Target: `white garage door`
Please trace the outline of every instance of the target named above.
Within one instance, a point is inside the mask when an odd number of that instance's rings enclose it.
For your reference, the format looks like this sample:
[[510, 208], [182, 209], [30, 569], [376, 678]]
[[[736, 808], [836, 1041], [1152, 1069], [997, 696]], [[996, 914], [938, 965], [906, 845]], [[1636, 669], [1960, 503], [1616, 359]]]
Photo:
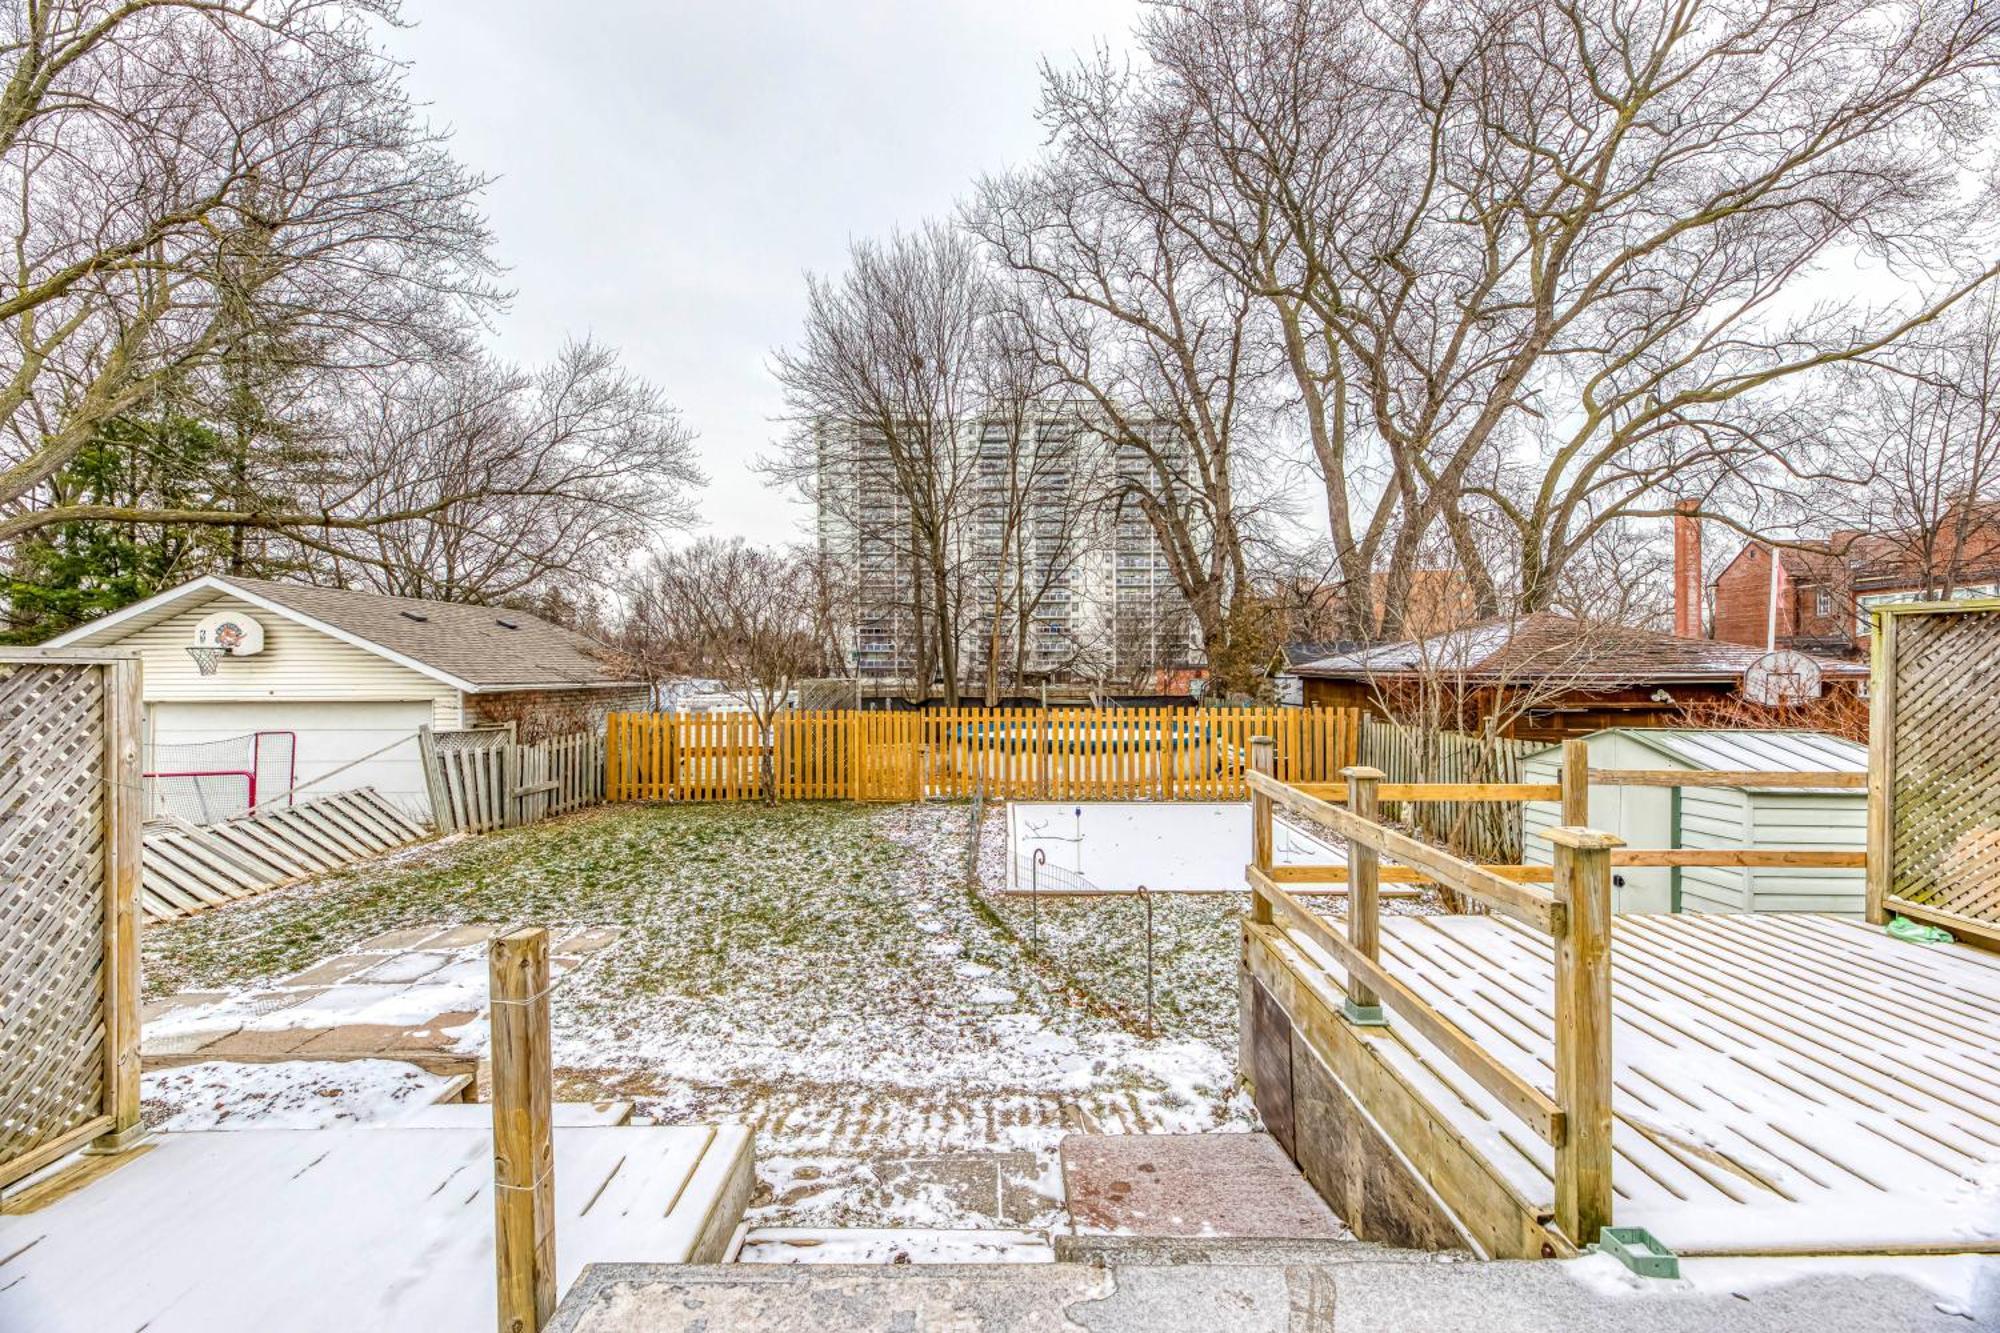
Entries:
[[429, 822], [430, 810], [416, 736], [419, 727], [433, 720], [430, 701], [393, 702], [159, 702], [148, 705], [150, 745], [157, 746], [225, 740], [261, 731], [289, 731], [296, 735], [296, 784], [302, 798], [369, 785], [408, 812]]

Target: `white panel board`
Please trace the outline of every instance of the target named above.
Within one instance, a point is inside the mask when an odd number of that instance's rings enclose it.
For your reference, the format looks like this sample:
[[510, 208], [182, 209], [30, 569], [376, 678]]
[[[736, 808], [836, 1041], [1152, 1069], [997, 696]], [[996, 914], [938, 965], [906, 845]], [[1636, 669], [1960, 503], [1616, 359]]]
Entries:
[[[1250, 856], [1250, 808], [1248, 802], [1014, 802], [1009, 804], [1009, 888], [1026, 892], [1034, 875], [1033, 856], [1038, 849], [1045, 853], [1043, 889], [1091, 888], [1115, 891], [1244, 889], [1243, 870]], [[1344, 850], [1278, 821], [1274, 835], [1274, 859], [1277, 864], [1328, 864], [1344, 860]]]

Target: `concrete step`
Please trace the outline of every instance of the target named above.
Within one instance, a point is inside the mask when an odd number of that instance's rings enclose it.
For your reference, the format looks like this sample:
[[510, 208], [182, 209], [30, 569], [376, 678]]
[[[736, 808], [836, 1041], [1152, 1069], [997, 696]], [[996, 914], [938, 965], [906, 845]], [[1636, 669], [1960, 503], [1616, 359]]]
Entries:
[[[570, 1289], [544, 1333], [861, 1333], [978, 1330], [983, 1333], [1077, 1330], [1107, 1333], [1546, 1333], [1812, 1333], [1864, 1328], [1873, 1333], [1957, 1333], [1985, 1326], [1976, 1310], [1968, 1321], [1922, 1285], [1893, 1273], [1810, 1272], [1776, 1286], [1768, 1261], [1710, 1260], [1710, 1266], [1747, 1262], [1740, 1284], [1725, 1276], [1699, 1283], [1625, 1281], [1613, 1260], [1491, 1263], [1426, 1256], [1378, 1255], [1331, 1263], [1042, 1264], [921, 1266], [601, 1265], [589, 1267]], [[1597, 1265], [1587, 1278], [1578, 1265]]]

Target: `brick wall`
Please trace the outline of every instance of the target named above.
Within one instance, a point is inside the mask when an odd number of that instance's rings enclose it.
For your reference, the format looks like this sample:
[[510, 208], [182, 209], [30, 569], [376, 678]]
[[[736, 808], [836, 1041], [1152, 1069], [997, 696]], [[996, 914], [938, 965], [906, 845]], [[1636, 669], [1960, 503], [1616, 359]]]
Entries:
[[628, 687], [589, 689], [559, 689], [503, 692], [465, 696], [465, 722], [467, 726], [516, 723], [520, 742], [532, 742], [553, 736], [602, 731], [606, 714], [612, 711], [643, 711], [648, 705], [648, 687], [640, 683]]
[[[1712, 626], [1712, 637], [1719, 641], [1760, 647], [1766, 642], [1771, 552], [1765, 547], [1752, 545], [1741, 552], [1716, 579]], [[1792, 636], [1796, 613], [1791, 580], [1780, 574], [1777, 634], [1781, 641]]]
[[[1790, 553], [1782, 562], [1778, 589], [1777, 646], [1800, 647], [1812, 651], [1837, 653], [1848, 649], [1853, 639], [1854, 597], [1844, 565], [1831, 556], [1810, 551]], [[1745, 548], [1715, 580], [1712, 639], [1761, 648], [1766, 644], [1771, 555], [1767, 548], [1754, 544]]]

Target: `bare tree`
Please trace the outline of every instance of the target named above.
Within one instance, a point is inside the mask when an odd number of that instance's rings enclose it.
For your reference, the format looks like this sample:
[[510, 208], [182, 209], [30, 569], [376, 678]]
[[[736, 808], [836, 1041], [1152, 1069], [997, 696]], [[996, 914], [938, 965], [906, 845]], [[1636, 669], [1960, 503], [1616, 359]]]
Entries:
[[0, 87], [0, 190], [7, 195], [9, 271], [0, 298], [0, 543], [55, 523], [108, 520], [267, 529], [353, 529], [442, 509], [336, 514], [249, 486], [225, 504], [179, 508], [62, 503], [46, 485], [107, 424], [166, 395], [214, 405], [214, 420], [235, 420], [245, 449], [268, 434], [252, 418], [249, 399], [303, 374], [351, 373], [459, 351], [470, 322], [498, 299], [476, 196], [483, 182], [454, 163], [405, 95], [396, 66], [381, 54], [370, 25], [394, 17], [393, 4], [289, 0], [237, 6], [194, 0], [35, 0], [0, 18], [0, 49], [9, 65]]
[[1181, 126], [1130, 115], [1122, 79], [1103, 64], [1047, 77], [1043, 115], [1053, 140], [1051, 160], [1039, 168], [981, 182], [967, 219], [1015, 279], [1008, 295], [1048, 372], [1083, 405], [1115, 454], [1103, 480], [1103, 500], [1115, 520], [1129, 511], [1147, 524], [1196, 623], [1217, 698], [1240, 692], [1251, 683], [1240, 664], [1259, 670], [1270, 644], [1242, 645], [1233, 640], [1260, 632], [1243, 526], [1252, 508], [1240, 493], [1239, 456], [1247, 442], [1260, 363], [1250, 298], [1189, 241], [1169, 204], [1189, 147]]
[[850, 249], [850, 270], [837, 281], [808, 276], [808, 311], [800, 342], [773, 359], [795, 427], [784, 454], [770, 463], [773, 478], [801, 485], [826, 517], [843, 523], [868, 576], [871, 561], [887, 565], [910, 616], [918, 697], [927, 696], [933, 679], [940, 681], [947, 705], [959, 701], [966, 621], [968, 526], [977, 484], [976, 452], [963, 439], [983, 414], [980, 360], [991, 311], [990, 288], [974, 243], [948, 226], [931, 222], [913, 234], [896, 233], [885, 242], [857, 241]]
[[2000, 301], [1989, 288], [1944, 319], [1857, 370], [1836, 420], [1832, 450], [1843, 483], [1820, 490], [1821, 513], [1853, 534], [1836, 544], [1836, 556], [1906, 574], [1922, 596], [1950, 598], [1975, 568], [2000, 565], [2000, 379]]
[[814, 621], [813, 573], [803, 557], [730, 540], [705, 539], [686, 548], [656, 556], [633, 593], [627, 640], [648, 660], [680, 673], [714, 677], [754, 715], [765, 738], [760, 765], [765, 800], [776, 800], [771, 724], [800, 681], [823, 673], [826, 667], [821, 626]]
[[[1931, 320], [1992, 276], [1992, 210], [1955, 164], [1979, 157], [2000, 21], [1981, 7], [1749, 0], [1439, 6], [1317, 0], [1183, 1], [1156, 5], [1141, 33], [1151, 72], [1136, 83], [1089, 71], [1054, 81], [1063, 126], [1082, 126], [1159, 225], [1175, 228], [1156, 248], [1201, 254], [1271, 329], [1320, 472], [1356, 637], [1390, 632], [1433, 533], [1448, 535], [1487, 612], [1553, 605], [1566, 563], [1624, 518], [1666, 516], [1676, 495], [1718, 493], [1747, 474], [1791, 468], [1798, 392], [1822, 368], [1874, 354]], [[1811, 284], [1864, 255], [1908, 278], [1903, 292], [1874, 303], [1842, 294], [1814, 301]], [[1131, 236], [1134, 229], [1089, 223], [1085, 235]], [[1506, 550], [1492, 551], [1480, 524], [1506, 532]], [[1168, 159], [1153, 149], [1166, 133], [1177, 148]]]
[[704, 480], [694, 461], [692, 433], [656, 387], [621, 369], [612, 350], [588, 342], [570, 344], [543, 370], [528, 374], [481, 359], [408, 370], [376, 400], [354, 411], [349, 457], [360, 460], [356, 479], [327, 478], [316, 493], [318, 506], [337, 515], [423, 514], [332, 533], [311, 542], [326, 576], [343, 585], [358, 582], [396, 595], [479, 602], [590, 590], [640, 550], [693, 520], [689, 493]]

